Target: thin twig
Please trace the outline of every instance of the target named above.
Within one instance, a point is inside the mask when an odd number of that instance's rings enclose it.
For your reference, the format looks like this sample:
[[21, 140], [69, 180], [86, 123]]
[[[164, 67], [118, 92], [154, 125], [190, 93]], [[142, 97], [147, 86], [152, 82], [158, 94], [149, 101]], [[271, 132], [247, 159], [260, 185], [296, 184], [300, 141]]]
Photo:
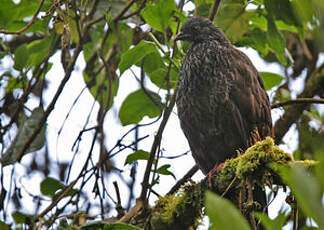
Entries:
[[113, 184], [115, 189], [117, 200], [117, 206], [121, 206], [121, 200], [119, 188], [116, 180], [115, 182], [114, 180]]
[[[74, 66], [79, 55], [82, 50], [82, 44], [81, 39], [74, 51], [73, 56], [71, 60], [68, 64], [65, 73], [65, 75], [60, 84], [52, 100], [48, 106], [39, 122], [39, 126], [34, 130], [25, 143], [24, 147], [18, 152], [17, 157], [18, 161], [22, 157], [24, 152], [28, 149], [30, 145], [36, 137], [45, 123], [49, 115], [52, 111], [53, 110], [56, 103], [64, 88], [72, 73]], [[82, 32], [82, 37], [84, 37], [88, 34], [89, 27], [85, 27], [83, 31]], [[91, 9], [90, 14], [91, 15], [95, 14], [94, 13], [94, 9]], [[95, 1], [94, 2], [93, 7], [96, 7], [96, 3], [94, 3], [99, 1], [97, 0]]]
[[221, 197], [224, 197], [227, 193], [229, 190], [233, 185], [237, 178], [237, 176], [235, 176], [231, 182], [227, 187], [223, 193], [222, 193]]
[[137, 0], [132, 0], [130, 1], [129, 1], [127, 5], [119, 12], [119, 14], [114, 17], [113, 21], [117, 21], [121, 19], [121, 18], [127, 11], [136, 1]]
[[34, 22], [35, 22], [40, 11], [45, 1], [46, 0], [41, 0], [41, 1], [35, 13], [32, 18], [28, 23], [28, 24], [19, 30], [17, 31], [12, 31], [0, 30], [0, 33], [7, 34], [18, 34], [22, 33], [31, 27]]
[[213, 21], [218, 11], [221, 1], [222, 0], [214, 0], [214, 1], [210, 10], [209, 16], [208, 18], [212, 21]]
[[324, 99], [318, 98], [296, 98], [298, 99], [291, 100], [287, 100], [282, 102], [276, 103], [272, 105], [271, 106], [272, 109], [285, 106], [287, 105], [300, 104], [324, 104]]
[[[247, 182], [248, 198], [248, 204], [253, 204], [254, 200], [253, 201], [253, 196], [252, 185], [250, 181]], [[249, 211], [249, 217], [251, 226], [252, 224], [253, 230], [257, 230], [257, 226], [256, 221], [254, 217], [253, 212]]]
[[148, 33], [151, 38], [155, 44], [156, 44], [159, 49], [165, 56], [175, 67], [178, 71], [180, 69], [177, 63], [175, 63], [175, 62], [167, 53], [163, 48], [162, 46], [153, 34], [153, 33], [150, 32]]
[[57, 198], [53, 200], [51, 204], [41, 213], [37, 216], [37, 219], [41, 219], [43, 217], [56, 206], [61, 199], [65, 197], [68, 193], [69, 192], [70, 192], [73, 187], [77, 182], [80, 178], [79, 176], [78, 178], [74, 180], [74, 181], [70, 183], [70, 185], [66, 187], [63, 191]]
[[139, 8], [135, 11], [129, 14], [119, 18], [121, 19], [119, 20], [124, 20], [131, 17], [135, 15], [139, 15], [139, 14], [142, 10], [143, 8], [144, 10], [145, 5], [147, 0], [143, 0]]
[[161, 140], [164, 129], [169, 118], [173, 108], [175, 104], [176, 95], [176, 91], [171, 99], [169, 106], [165, 109], [164, 115], [163, 113], [163, 118], [160, 125], [156, 135], [154, 139], [150, 153], [150, 156], [148, 160], [142, 184], [142, 189], [141, 193], [140, 198], [142, 201], [146, 201], [146, 197], [149, 185], [149, 178], [151, 171], [152, 165], [154, 161], [156, 152], [157, 149]]
[[179, 180], [177, 182], [169, 191], [167, 194], [168, 195], [175, 193], [180, 187], [182, 185], [192, 177], [199, 169], [198, 165], [196, 164]]
[[294, 218], [293, 223], [293, 230], [297, 230], [298, 228], [298, 214], [299, 216], [298, 209], [298, 204], [296, 201], [295, 206], [293, 210], [293, 214]]

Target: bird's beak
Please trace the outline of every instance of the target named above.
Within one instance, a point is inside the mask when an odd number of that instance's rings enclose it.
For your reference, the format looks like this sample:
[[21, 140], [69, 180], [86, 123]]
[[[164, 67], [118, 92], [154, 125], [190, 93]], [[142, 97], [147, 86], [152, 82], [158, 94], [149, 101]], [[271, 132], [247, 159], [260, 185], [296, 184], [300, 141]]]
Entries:
[[185, 34], [181, 32], [180, 32], [175, 36], [174, 41], [183, 40], [184, 40], [185, 36]]

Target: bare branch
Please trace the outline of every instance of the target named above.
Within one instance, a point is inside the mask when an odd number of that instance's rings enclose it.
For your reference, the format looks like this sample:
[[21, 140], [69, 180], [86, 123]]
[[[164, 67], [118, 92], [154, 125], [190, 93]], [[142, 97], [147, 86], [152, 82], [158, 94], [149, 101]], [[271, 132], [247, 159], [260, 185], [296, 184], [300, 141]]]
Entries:
[[180, 187], [182, 185], [190, 179], [199, 169], [198, 165], [196, 164], [179, 180], [177, 182], [170, 190], [167, 194], [169, 195], [175, 193]]
[[294, 100], [287, 100], [282, 102], [276, 103], [272, 105], [271, 106], [272, 109], [282, 107], [287, 105], [302, 104], [324, 104], [324, 99], [314, 98], [298, 98]]
[[221, 1], [222, 0], [214, 0], [214, 1], [210, 10], [209, 16], [208, 18], [212, 21], [213, 21], [218, 11]]

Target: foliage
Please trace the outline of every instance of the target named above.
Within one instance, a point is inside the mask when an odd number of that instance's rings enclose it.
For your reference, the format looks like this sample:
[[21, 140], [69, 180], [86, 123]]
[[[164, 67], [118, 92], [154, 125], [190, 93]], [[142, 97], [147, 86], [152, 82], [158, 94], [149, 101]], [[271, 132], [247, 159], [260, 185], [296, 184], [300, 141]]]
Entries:
[[[1, 217], [0, 228], [23, 227], [35, 228], [57, 226], [67, 229], [76, 227], [65, 219], [58, 223], [61, 216], [73, 217], [75, 210], [95, 214], [96, 219], [111, 217], [111, 221], [89, 223], [88, 227], [115, 229], [135, 229], [135, 227], [112, 223], [116, 215], [106, 210], [118, 211], [116, 219], [135, 221], [139, 215], [132, 210], [148, 210], [147, 205], [155, 199], [152, 194], [158, 194], [157, 188], [164, 177], [179, 179], [179, 174], [174, 172], [174, 153], [163, 148], [163, 141], [169, 137], [163, 132], [171, 115], [174, 111], [174, 101], [179, 67], [188, 45], [176, 43], [172, 39], [188, 16], [197, 15], [211, 18], [225, 33], [235, 46], [254, 49], [266, 63], [275, 63], [281, 69], [280, 73], [260, 72], [267, 90], [271, 90], [271, 99], [275, 113], [281, 113], [274, 126], [275, 142], [291, 145], [290, 140], [283, 138], [288, 131], [293, 128], [298, 139], [294, 156], [296, 160], [317, 159], [319, 163], [312, 172], [296, 167], [280, 170], [283, 180], [290, 188], [294, 197], [291, 210], [282, 210], [275, 219], [271, 220], [264, 214], [256, 214], [266, 229], [279, 229], [294, 216], [293, 222], [301, 228], [309, 227], [308, 219], [315, 221], [318, 229], [323, 228], [323, 207], [321, 201], [324, 182], [323, 105], [310, 106], [309, 102], [323, 103], [324, 89], [323, 39], [324, 5], [321, 0], [204, 0], [200, 1], [148, 0], [93, 1], [59, 0], [2, 0], [0, 10], [0, 92], [1, 96], [0, 113], [1, 175], [0, 210]], [[64, 131], [71, 133], [75, 131], [66, 127], [73, 122], [69, 117], [85, 93], [94, 101], [94, 105], [83, 105], [87, 110], [84, 123], [78, 128], [75, 142], [58, 151], [53, 149]], [[245, 221], [228, 202], [208, 193], [206, 210], [214, 225], [220, 228], [226, 228], [219, 219], [221, 214], [244, 225]], [[69, 106], [63, 99], [76, 92], [66, 93], [67, 86], [82, 81], [84, 88]], [[60, 128], [61, 121], [55, 121], [55, 128], [51, 117], [61, 105], [69, 109]], [[124, 133], [120, 134], [111, 128], [112, 117], [116, 117]], [[236, 169], [243, 173], [246, 166], [250, 166], [251, 155], [246, 154], [247, 161]], [[109, 183], [116, 175], [120, 178], [124, 192], [119, 190], [118, 182]], [[143, 201], [143, 209], [136, 209], [135, 199]], [[135, 86], [128, 84], [132, 76], [139, 83]], [[49, 137], [52, 132], [57, 132], [57, 142]], [[27, 207], [27, 199], [33, 199], [34, 207]], [[141, 196], [137, 197], [134, 189], [139, 187]], [[140, 144], [145, 140], [151, 143], [151, 147]], [[297, 91], [294, 82], [303, 82]], [[119, 135], [114, 146], [112, 135]], [[33, 187], [26, 181], [27, 176], [31, 178]], [[126, 92], [121, 102], [116, 99]], [[61, 79], [57, 87], [52, 83]], [[82, 148], [86, 140], [90, 140], [86, 147]], [[218, 209], [212, 209], [212, 204], [217, 204]], [[228, 214], [219, 212], [228, 208]], [[296, 97], [307, 102], [290, 99]], [[76, 111], [80, 117], [86, 114]], [[85, 161], [77, 160], [82, 155]], [[57, 67], [63, 70], [59, 75]], [[163, 208], [172, 204], [164, 203]], [[295, 214], [299, 207], [302, 212]], [[79, 69], [83, 74], [77, 76]], [[151, 216], [144, 212], [142, 216]]]

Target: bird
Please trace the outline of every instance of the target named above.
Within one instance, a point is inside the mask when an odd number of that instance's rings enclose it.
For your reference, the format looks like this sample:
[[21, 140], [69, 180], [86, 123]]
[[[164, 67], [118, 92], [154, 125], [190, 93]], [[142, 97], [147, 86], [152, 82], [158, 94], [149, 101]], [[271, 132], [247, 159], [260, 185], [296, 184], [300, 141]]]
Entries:
[[233, 46], [219, 27], [215, 25], [208, 19], [201, 17], [190, 17], [183, 25], [174, 40], [186, 41], [190, 44], [180, 68], [178, 77], [176, 101], [178, 115], [181, 127], [188, 141], [194, 159], [202, 172], [207, 174], [228, 159], [236, 157], [239, 152], [243, 152], [257, 141], [272, 135], [272, 123], [270, 102], [261, 77], [257, 70], [248, 57], [244, 53]]

